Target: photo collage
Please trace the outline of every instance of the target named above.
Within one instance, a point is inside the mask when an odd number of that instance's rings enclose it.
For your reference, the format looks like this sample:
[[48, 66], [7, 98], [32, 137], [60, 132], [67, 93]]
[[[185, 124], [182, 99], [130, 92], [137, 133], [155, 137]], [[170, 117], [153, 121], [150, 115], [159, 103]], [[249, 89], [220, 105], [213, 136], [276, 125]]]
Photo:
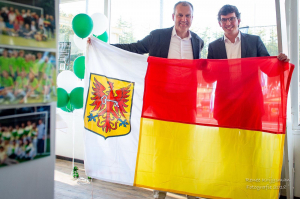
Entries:
[[42, 0], [16, 0], [12, 1], [0, 0], [0, 167], [12, 165], [36, 159], [50, 155], [50, 150], [51, 136], [50, 129], [51, 123], [50, 118], [51, 102], [55, 102], [57, 98], [56, 89], [57, 66], [56, 55], [57, 36], [56, 33], [55, 0], [46, 1]]

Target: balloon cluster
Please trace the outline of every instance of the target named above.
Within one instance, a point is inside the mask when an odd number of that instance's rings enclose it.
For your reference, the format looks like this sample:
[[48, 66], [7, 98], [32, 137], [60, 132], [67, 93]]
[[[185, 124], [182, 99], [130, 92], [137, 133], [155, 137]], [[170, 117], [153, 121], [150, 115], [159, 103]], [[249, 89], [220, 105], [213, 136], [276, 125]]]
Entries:
[[106, 16], [101, 13], [95, 13], [91, 15], [91, 17], [86, 14], [81, 13], [75, 16], [72, 21], [72, 27], [74, 31], [74, 41], [77, 47], [82, 50], [85, 50], [88, 36], [92, 35], [102, 41], [107, 42], [108, 40], [108, 35], [106, 31], [106, 30], [108, 26], [108, 20]]
[[57, 80], [57, 86], [58, 84], [57, 93], [57, 107], [67, 112], [73, 112], [74, 109], [79, 109], [83, 107], [83, 87], [75, 87], [78, 86], [74, 83], [78, 80], [74, 73], [70, 71], [66, 70], [67, 71], [63, 71], [58, 75]]
[[[83, 107], [83, 86], [77, 87], [75, 83], [79, 79], [84, 79], [85, 67], [85, 56], [80, 56], [75, 59], [73, 66], [74, 73], [68, 70], [60, 72], [57, 78], [57, 86], [58, 84], [57, 93], [57, 107], [67, 112], [73, 112], [74, 109], [79, 109]], [[109, 41], [108, 40], [108, 35], [106, 31], [108, 25], [108, 21], [105, 15], [98, 13], [94, 13], [91, 17], [86, 14], [81, 13], [75, 16], [72, 21], [72, 27], [74, 31], [74, 41], [76, 46], [82, 50], [85, 50], [86, 45], [88, 36], [92, 35], [105, 42]]]

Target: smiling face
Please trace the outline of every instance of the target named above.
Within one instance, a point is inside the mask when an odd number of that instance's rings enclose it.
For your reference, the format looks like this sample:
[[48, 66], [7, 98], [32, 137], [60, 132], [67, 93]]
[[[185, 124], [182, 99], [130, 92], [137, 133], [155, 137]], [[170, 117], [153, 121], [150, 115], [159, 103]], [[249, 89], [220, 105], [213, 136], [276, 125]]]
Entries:
[[[236, 14], [234, 12], [226, 15], [221, 15], [221, 21], [219, 21], [219, 25], [221, 26], [224, 31], [225, 36], [229, 38], [230, 37], [236, 37], [238, 35], [239, 31], [239, 29], [240, 19], [237, 19]], [[228, 19], [232, 19], [231, 21]], [[227, 21], [224, 21], [225, 20]]]
[[191, 6], [189, 5], [183, 6], [185, 5], [179, 4], [178, 4], [175, 9], [175, 13], [172, 16], [173, 20], [175, 23], [175, 29], [177, 33], [178, 36], [182, 35], [187, 34], [192, 23], [193, 17], [193, 12]]

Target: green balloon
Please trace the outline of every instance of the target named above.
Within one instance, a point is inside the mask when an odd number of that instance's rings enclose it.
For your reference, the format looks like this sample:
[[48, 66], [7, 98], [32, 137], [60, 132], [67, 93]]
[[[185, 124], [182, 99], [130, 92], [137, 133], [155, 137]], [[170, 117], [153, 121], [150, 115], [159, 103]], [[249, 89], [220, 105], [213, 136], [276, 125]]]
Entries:
[[104, 33], [96, 37], [102, 41], [107, 42], [108, 40], [108, 35], [106, 31]]
[[93, 22], [91, 18], [87, 14], [81, 13], [82, 14], [78, 14], [73, 18], [72, 23], [72, 27], [74, 31], [74, 32], [78, 37], [83, 38], [87, 37], [91, 32], [93, 28]]
[[57, 88], [57, 106], [58, 108], [65, 107], [68, 103], [69, 99], [69, 95], [68, 95], [67, 91], [62, 88]]
[[68, 106], [62, 107], [61, 108], [62, 110], [66, 112], [73, 112], [74, 108], [71, 104], [70, 101], [69, 101], [67, 105]]
[[85, 69], [85, 56], [82, 56], [78, 57], [75, 59], [73, 67], [75, 75], [79, 78], [82, 79], [84, 79]]
[[83, 87], [79, 87], [75, 88], [71, 91], [70, 96], [70, 100], [71, 106], [72, 104], [75, 109], [79, 109], [83, 107], [83, 91], [84, 91]]

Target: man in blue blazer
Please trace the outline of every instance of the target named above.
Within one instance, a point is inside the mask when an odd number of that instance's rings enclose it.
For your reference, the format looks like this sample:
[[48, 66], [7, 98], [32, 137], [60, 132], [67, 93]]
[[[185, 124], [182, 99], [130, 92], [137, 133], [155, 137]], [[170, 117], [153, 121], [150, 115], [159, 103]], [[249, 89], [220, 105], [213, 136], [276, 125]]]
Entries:
[[[264, 107], [263, 96], [259, 78], [260, 74], [257, 68], [253, 67], [248, 69], [253, 70], [251, 74], [242, 67], [242, 61], [240, 61], [240, 65], [236, 63], [232, 68], [222, 68], [223, 72], [219, 72], [217, 68], [209, 67], [203, 70], [204, 79], [209, 83], [217, 81], [214, 105], [214, 117], [220, 126], [229, 127], [240, 127], [250, 129], [262, 130], [262, 118], [264, 114]], [[240, 18], [240, 14], [237, 8], [231, 5], [224, 5], [220, 10], [218, 14], [218, 19], [220, 27], [224, 30], [224, 36], [214, 41], [209, 44], [207, 59], [232, 59], [252, 57], [257, 57], [270, 56], [265, 46], [259, 36], [241, 33], [239, 30]], [[279, 60], [287, 62], [290, 60], [288, 58], [285, 54], [281, 53], [277, 56]], [[252, 83], [252, 88], [247, 87], [243, 88], [240, 85], [246, 85], [250, 80]], [[242, 100], [243, 107], [236, 105]], [[268, 75], [268, 73], [260, 69]]]

